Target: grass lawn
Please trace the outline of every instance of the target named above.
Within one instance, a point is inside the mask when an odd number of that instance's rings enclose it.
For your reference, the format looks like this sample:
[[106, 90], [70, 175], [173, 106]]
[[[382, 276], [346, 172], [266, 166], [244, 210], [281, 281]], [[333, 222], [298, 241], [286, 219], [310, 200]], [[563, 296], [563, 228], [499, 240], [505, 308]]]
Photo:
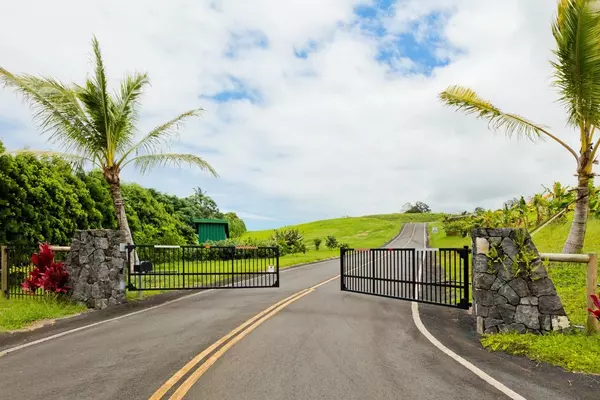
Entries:
[[[359, 217], [350, 217], [318, 221], [314, 222], [284, 227], [288, 228], [298, 228], [304, 235], [304, 241], [308, 248], [307, 253], [282, 256], [280, 260], [280, 266], [284, 267], [321, 260], [333, 257], [339, 256], [339, 249], [326, 249], [325, 244], [325, 236], [334, 235], [339, 243], [345, 243], [354, 248], [372, 248], [379, 247], [395, 237], [400, 231], [404, 223], [415, 222], [425, 222], [434, 221], [440, 218], [440, 214], [383, 214]], [[252, 237], [260, 239], [266, 239], [272, 234], [273, 230], [246, 232], [243, 237]], [[313, 242], [314, 238], [322, 238], [322, 243], [320, 249], [316, 250]]]
[[[481, 342], [488, 349], [494, 351], [504, 351], [512, 354], [525, 356], [536, 361], [542, 361], [560, 366], [569, 371], [600, 374], [600, 336], [589, 336], [581, 332], [576, 331], [566, 334], [551, 334], [540, 336], [529, 334], [520, 335], [516, 334], [499, 334], [482, 337]], [[550, 263], [548, 270], [572, 324], [583, 326], [587, 318], [586, 303], [586, 264]], [[570, 218], [566, 223], [548, 226], [533, 236], [533, 241], [540, 252], [547, 252], [560, 253], [569, 232]], [[588, 223], [585, 243], [583, 252], [600, 252], [600, 221], [596, 219], [590, 219]]]
[[569, 371], [600, 374], [600, 336], [587, 336], [580, 331], [567, 334], [561, 334], [553, 333], [541, 336], [530, 334], [523, 334], [509, 333], [492, 335], [482, 338], [482, 344], [491, 351], [504, 351], [511, 354], [525, 356], [532, 360], [546, 362], [559, 366]]
[[[465, 245], [471, 247], [471, 241], [470, 237], [464, 238], [460, 236], [446, 236], [445, 232], [443, 228], [443, 223], [439, 222], [433, 222], [428, 224], [429, 236], [429, 247], [436, 248], [457, 248], [465, 246]], [[437, 233], [432, 232], [434, 227], [438, 229]]]
[[47, 319], [54, 319], [80, 313], [88, 309], [85, 306], [66, 301], [61, 301], [51, 298], [34, 298], [12, 299], [8, 300], [0, 295], [0, 332], [4, 332], [26, 328], [37, 321]]

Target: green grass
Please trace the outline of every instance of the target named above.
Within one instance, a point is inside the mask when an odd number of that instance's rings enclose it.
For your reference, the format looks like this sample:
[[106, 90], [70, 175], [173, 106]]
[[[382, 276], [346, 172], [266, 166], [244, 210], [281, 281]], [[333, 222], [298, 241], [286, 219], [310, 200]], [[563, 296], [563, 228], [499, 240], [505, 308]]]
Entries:
[[482, 344], [491, 351], [503, 351], [511, 354], [523, 356], [538, 362], [545, 362], [559, 366], [569, 371], [600, 374], [600, 336], [588, 336], [581, 332], [573, 332], [564, 334], [554, 333], [543, 335], [508, 333], [485, 336], [481, 340]]
[[[304, 235], [304, 241], [308, 248], [307, 253], [282, 256], [280, 260], [280, 266], [284, 267], [326, 259], [339, 256], [340, 249], [326, 249], [325, 244], [325, 236], [330, 235], [335, 236], [339, 243], [345, 243], [354, 248], [372, 248], [379, 247], [395, 237], [400, 231], [403, 224], [413, 222], [425, 222], [434, 221], [440, 218], [440, 214], [385, 214], [359, 217], [350, 217], [318, 221], [291, 226], [287, 226], [284, 228], [298, 228]], [[274, 231], [270, 230], [248, 232], [242, 237], [250, 237], [266, 240]], [[313, 242], [314, 238], [322, 238], [321, 250], [316, 250]]]
[[88, 309], [87, 307], [67, 301], [60, 301], [53, 298], [34, 298], [12, 299], [8, 300], [0, 295], [0, 332], [19, 330], [27, 327], [39, 320], [60, 318], [80, 313]]
[[[429, 236], [429, 246], [433, 248], [456, 248], [466, 246], [471, 246], [471, 241], [470, 237], [464, 238], [460, 236], [446, 236], [443, 226], [442, 222], [433, 222], [428, 224]], [[432, 232], [434, 227], [438, 229], [437, 233]]]

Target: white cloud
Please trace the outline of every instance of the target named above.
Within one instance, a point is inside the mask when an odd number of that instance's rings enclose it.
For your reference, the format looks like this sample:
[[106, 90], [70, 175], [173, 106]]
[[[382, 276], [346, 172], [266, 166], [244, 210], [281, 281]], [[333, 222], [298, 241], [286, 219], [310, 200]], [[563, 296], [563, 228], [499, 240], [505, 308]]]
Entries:
[[[397, 62], [400, 72], [391, 74], [387, 65], [375, 62], [380, 40], [348, 26], [354, 19], [353, 8], [359, 0], [229, 1], [127, 1], [80, 2], [64, 0], [44, 3], [29, 1], [13, 2], [0, 16], [0, 36], [11, 39], [0, 42], [1, 65], [12, 71], [53, 75], [67, 81], [81, 81], [89, 70], [90, 37], [94, 33], [99, 37], [113, 83], [126, 71], [141, 70], [149, 72], [153, 84], [146, 95], [141, 128], [146, 129], [187, 109], [202, 106], [208, 111], [201, 119], [188, 125], [175, 149], [193, 151], [210, 146], [220, 152], [203, 154], [222, 176], [218, 182], [197, 171], [159, 171], [145, 178], [127, 170], [125, 178], [185, 196], [197, 185], [226, 195], [218, 198], [220, 207], [248, 215], [284, 220], [398, 211], [406, 201], [424, 200], [435, 210], [464, 210], [480, 206], [495, 207], [510, 196], [527, 195], [556, 180], [573, 183], [574, 161], [556, 143], [532, 144], [492, 136], [485, 123], [443, 107], [436, 95], [450, 84], [468, 85], [504, 108], [547, 124], [572, 143], [577, 139], [565, 126], [564, 113], [555, 102], [556, 94], [549, 86], [552, 39], [550, 28], [556, 2], [544, 0], [531, 1], [403, 0], [395, 6], [395, 14], [384, 21], [390, 32], [404, 32], [419, 20], [417, 37], [425, 41], [429, 32], [440, 36], [444, 46], [431, 49], [435, 56], [452, 61], [429, 76], [410, 73], [413, 61], [404, 57]], [[21, 128], [0, 133], [8, 145], [39, 145], [40, 139], [30, 121], [30, 112], [11, 92], [0, 92], [0, 129], [6, 121], [21, 122]], [[258, 105], [245, 101], [217, 103], [199, 97], [232, 89], [231, 75], [262, 95]], [[268, 39], [268, 47], [238, 48], [233, 57], [226, 55], [232, 36], [247, 32], [262, 32]], [[318, 44], [305, 60], [296, 58], [293, 51], [305, 47], [310, 40]], [[431, 24], [424, 18], [433, 13], [443, 13], [442, 22]]]

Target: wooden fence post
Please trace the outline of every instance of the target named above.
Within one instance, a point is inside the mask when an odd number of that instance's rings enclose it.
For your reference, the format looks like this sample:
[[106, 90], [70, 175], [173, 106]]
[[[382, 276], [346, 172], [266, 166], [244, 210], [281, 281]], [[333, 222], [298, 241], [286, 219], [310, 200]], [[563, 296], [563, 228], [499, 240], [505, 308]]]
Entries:
[[[598, 268], [597, 255], [594, 253], [589, 254], [589, 261], [587, 265], [586, 281], [587, 287], [586, 293], [587, 295], [587, 307], [593, 310], [595, 307], [593, 301], [590, 297], [591, 294], [596, 294], [597, 288], [597, 280]], [[588, 334], [592, 334], [600, 332], [600, 325], [598, 321], [594, 316], [588, 313], [587, 319], [586, 330]]]
[[1, 280], [0, 278], [1, 286], [1, 292], [7, 299], [9, 295], [8, 286], [8, 274], [7, 251], [7, 246], [0, 246], [0, 258]]

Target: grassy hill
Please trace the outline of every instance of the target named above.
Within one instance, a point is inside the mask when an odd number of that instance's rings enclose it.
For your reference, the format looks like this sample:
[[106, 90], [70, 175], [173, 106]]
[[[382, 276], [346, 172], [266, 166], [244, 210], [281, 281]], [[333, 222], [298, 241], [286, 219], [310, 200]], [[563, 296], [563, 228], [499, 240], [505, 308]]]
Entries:
[[[332, 234], [339, 243], [345, 243], [352, 247], [379, 247], [395, 237], [401, 230], [404, 223], [415, 222], [427, 222], [441, 219], [441, 214], [383, 214], [358, 217], [349, 217], [317, 221], [281, 228], [298, 228], [304, 235], [304, 241], [308, 248], [307, 253], [282, 256], [280, 262], [281, 267], [331, 258], [339, 255], [339, 249], [329, 249], [325, 247], [325, 237]], [[259, 239], [266, 239], [274, 232], [270, 230], [246, 232], [242, 238], [251, 237]], [[322, 238], [320, 249], [316, 250], [313, 242], [314, 238]]]

